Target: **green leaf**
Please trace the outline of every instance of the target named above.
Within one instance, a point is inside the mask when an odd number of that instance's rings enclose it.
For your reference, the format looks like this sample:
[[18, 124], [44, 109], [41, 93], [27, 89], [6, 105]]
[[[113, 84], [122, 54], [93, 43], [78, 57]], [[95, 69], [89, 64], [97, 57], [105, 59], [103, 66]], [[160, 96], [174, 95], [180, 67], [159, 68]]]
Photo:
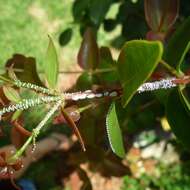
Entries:
[[98, 45], [97, 45], [95, 36], [91, 28], [88, 28], [85, 32], [83, 37], [83, 41], [82, 41], [80, 49], [78, 55], [78, 63], [80, 67], [87, 70], [91, 70], [96, 68], [99, 63], [100, 59]]
[[71, 28], [67, 28], [67, 29], [63, 31], [59, 37], [59, 43], [62, 47], [63, 46], [67, 45], [70, 41], [72, 37], [73, 32]]
[[116, 67], [116, 61], [113, 60], [111, 52], [109, 48], [107, 47], [101, 47], [100, 50], [100, 64], [98, 65], [98, 69], [101, 70], [107, 70], [108, 72], [97, 73], [96, 76], [98, 76], [100, 82], [105, 85], [116, 84], [118, 83], [119, 79], [118, 73]]
[[103, 45], [100, 49], [100, 64], [102, 64], [102, 62], [105, 62], [109, 64], [113, 64], [114, 62], [114, 60], [113, 60], [111, 52], [109, 48], [104, 46]]
[[188, 148], [190, 147], [190, 140], [189, 136], [190, 132], [190, 117], [186, 110], [186, 109], [181, 101], [180, 94], [178, 90], [176, 89], [174, 90], [173, 90], [169, 96], [167, 103], [166, 112], [166, 114], [167, 118], [172, 130], [178, 139]]
[[122, 49], [118, 60], [117, 65], [121, 83], [123, 88], [123, 94], [122, 101], [123, 107], [126, 107], [129, 102], [141, 84], [143, 84], [150, 76], [158, 64], [162, 57], [163, 49], [162, 43], [157, 41], [151, 42], [143, 40], [134, 40], [126, 43]]
[[177, 68], [179, 72], [180, 68], [180, 67], [184, 59], [185, 55], [189, 49], [190, 47], [190, 17], [188, 17], [178, 28], [172, 36], [165, 51], [164, 58], [165, 56], [165, 61], [169, 64]]
[[117, 116], [115, 107], [115, 103], [112, 103], [109, 109], [106, 119], [106, 127], [109, 141], [112, 151], [118, 156], [122, 158], [125, 156], [125, 151], [122, 137], [121, 130], [119, 126], [119, 124]]
[[3, 86], [3, 91], [8, 100], [12, 101], [10, 102], [18, 103], [21, 99], [18, 92], [13, 88], [9, 86]]
[[54, 88], [55, 88], [57, 82], [58, 74], [58, 66], [59, 66], [56, 50], [53, 42], [50, 36], [49, 38], [49, 45], [47, 51], [44, 67], [44, 69], [47, 81], [48, 81], [49, 87]]
[[85, 15], [85, 12], [89, 5], [90, 0], [75, 0], [73, 3], [72, 12], [74, 19], [75, 22], [80, 22]]
[[23, 112], [23, 110], [18, 110], [14, 112], [11, 119], [12, 122], [16, 120], [20, 117]]
[[91, 74], [92, 73], [87, 72], [83, 72], [79, 77], [77, 80], [76, 86], [76, 90], [81, 90], [79, 91], [83, 90], [81, 91], [85, 90], [84, 91], [87, 89], [91, 89], [94, 84], [97, 84], [98, 81], [96, 76]]
[[91, 0], [90, 2], [89, 9], [90, 18], [93, 23], [98, 26], [100, 25], [100, 24], [103, 20], [113, 0], [101, 0], [101, 4], [99, 1], [95, 0]]

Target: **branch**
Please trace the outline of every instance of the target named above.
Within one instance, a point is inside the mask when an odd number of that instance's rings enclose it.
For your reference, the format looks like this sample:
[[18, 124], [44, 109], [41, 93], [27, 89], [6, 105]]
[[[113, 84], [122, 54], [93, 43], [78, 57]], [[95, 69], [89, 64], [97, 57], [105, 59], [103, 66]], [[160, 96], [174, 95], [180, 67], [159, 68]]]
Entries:
[[[179, 85], [182, 85], [190, 83], [190, 76], [185, 76], [182, 78], [168, 78], [157, 81], [152, 82], [148, 82], [141, 85], [137, 90], [138, 93], [146, 92], [151, 91], [162, 89], [168, 89], [173, 88]], [[108, 97], [116, 97], [121, 96], [122, 92], [122, 90], [120, 89], [112, 89], [112, 90], [101, 92], [95, 93], [90, 90], [87, 90], [83, 92], [65, 93], [62, 94], [66, 101], [67, 100], [77, 101], [81, 100], [97, 98]]]
[[8, 107], [4, 107], [1, 111], [0, 109], [0, 118], [3, 114], [13, 112], [17, 110], [25, 110], [31, 107], [33, 107], [41, 104], [45, 104], [53, 102], [55, 102], [61, 99], [59, 96], [43, 96], [38, 98], [32, 99], [25, 99], [16, 104], [9, 105]]
[[15, 80], [14, 83], [15, 86], [28, 89], [33, 90], [39, 92], [43, 94], [52, 95], [56, 95], [56, 94], [55, 90], [50, 90], [50, 89], [39, 86], [38, 86], [34, 84], [23, 82], [22, 82], [19, 80]]
[[[46, 123], [50, 118], [58, 109], [62, 102], [61, 100], [57, 101], [56, 103], [50, 110], [46, 115], [43, 120], [39, 123], [35, 129], [34, 128], [31, 136], [30, 136], [24, 144], [10, 159], [10, 161], [14, 161], [18, 159], [20, 157], [21, 157], [24, 152], [30, 143], [33, 141], [35, 142], [35, 140], [39, 134], [41, 130]], [[35, 147], [35, 144], [34, 145]]]

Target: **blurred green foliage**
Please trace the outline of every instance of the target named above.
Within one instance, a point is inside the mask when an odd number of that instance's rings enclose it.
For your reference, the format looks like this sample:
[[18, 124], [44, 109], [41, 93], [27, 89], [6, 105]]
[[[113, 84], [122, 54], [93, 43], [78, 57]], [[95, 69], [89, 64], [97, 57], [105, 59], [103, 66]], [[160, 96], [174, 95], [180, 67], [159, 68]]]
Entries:
[[[126, 75], [126, 58], [122, 61], [119, 73], [115, 71], [117, 65], [117, 61], [113, 60], [110, 49], [106, 47], [99, 47], [106, 44], [119, 49], [127, 40], [145, 38], [146, 34], [149, 30], [144, 17], [144, 12], [143, 1], [117, 0], [102, 0], [101, 3], [97, 0], [87, 0], [63, 1], [57, 0], [51, 1], [41, 0], [35, 1], [27, 0], [23, 1], [19, 0], [16, 1], [8, 0], [4, 2], [0, 1], [0, 9], [2, 9], [0, 20], [0, 49], [1, 55], [0, 59], [1, 65], [16, 52], [37, 58], [37, 63], [38, 67], [42, 65], [45, 53], [44, 49], [47, 45], [48, 41], [47, 34], [52, 35], [56, 42], [55, 45], [59, 52], [58, 56], [61, 61], [63, 56], [68, 57], [69, 65], [79, 47], [82, 36], [88, 27], [91, 27], [97, 39], [97, 45], [94, 36], [92, 40], [96, 50], [101, 52], [92, 55], [93, 59], [88, 58], [89, 53], [95, 53], [92, 49], [82, 61], [94, 60], [90, 68], [83, 66], [87, 63], [81, 63], [82, 68], [91, 69], [113, 69], [114, 73], [94, 73], [85, 71], [78, 79], [75, 86], [72, 90], [84, 90], [96, 87], [97, 92], [112, 87], [118, 87], [122, 82], [125, 83], [129, 75]], [[89, 168], [93, 171], [98, 172], [107, 177], [116, 176], [120, 177], [130, 173], [129, 168], [122, 163], [121, 159], [117, 158], [111, 151], [106, 134], [105, 127], [105, 117], [111, 99], [96, 101], [98, 107], [83, 113], [78, 125], [87, 147], [87, 152], [83, 153], [76, 142], [66, 154], [64, 165], [76, 168], [82, 164], [88, 162]], [[132, 145], [134, 136], [141, 131], [159, 129], [155, 126], [160, 126], [160, 118], [165, 117], [165, 103], [169, 92], [160, 91], [141, 95], [134, 95], [137, 87], [132, 91], [133, 99], [124, 110], [119, 101], [116, 101], [116, 107], [114, 107], [118, 116], [118, 120], [117, 124], [120, 124], [124, 139], [124, 143], [128, 151]], [[148, 187], [152, 190], [157, 190], [161, 189], [168, 190], [188, 189], [190, 179], [188, 174], [181, 169], [181, 166], [176, 165], [171, 167], [160, 166], [160, 170], [162, 174], [159, 179], [155, 177], [146, 175], [139, 179], [132, 178], [128, 176], [125, 177], [123, 190], [127, 189], [136, 190], [142, 190]], [[55, 189], [56, 163], [61, 158], [51, 155], [50, 160], [45, 158], [42, 162], [36, 163], [27, 172], [26, 176], [36, 181], [39, 189]], [[26, 126], [26, 128], [31, 130], [44, 115], [44, 111], [38, 111], [43, 107], [39, 107], [31, 112], [23, 114]], [[145, 68], [144, 66], [155, 51], [151, 52], [145, 58], [142, 50], [147, 51], [143, 46], [139, 51], [142, 57], [138, 57], [137, 61], [132, 60], [128, 65], [133, 66], [138, 63], [145, 64], [136, 69], [132, 66], [129, 70], [129, 74], [134, 75], [132, 71], [137, 70], [139, 75]], [[179, 26], [185, 20], [185, 16], [188, 16], [188, 7], [190, 4], [188, 0], [181, 2], [179, 18], [174, 28]], [[65, 125], [60, 124], [56, 130], [70, 135], [71, 129], [65, 130]], [[152, 74], [152, 69], [148, 69], [148, 73], [140, 80], [137, 86], [144, 82], [148, 75]], [[88, 100], [74, 103], [81, 107], [92, 102]], [[175, 111], [175, 100], [172, 99], [170, 112]], [[189, 56], [186, 51], [182, 61], [187, 62]], [[133, 49], [131, 57], [136, 58], [137, 49]], [[159, 55], [159, 60], [153, 61], [156, 66], [161, 59]], [[44, 136], [51, 132], [51, 129], [43, 133]], [[180, 119], [178, 114], [170, 117]], [[153, 138], [150, 143], [154, 143], [158, 138]], [[131, 80], [129, 86], [134, 84], [135, 80]], [[136, 44], [139, 48], [140, 39]], [[189, 142], [188, 135], [184, 137]], [[179, 106], [183, 107], [179, 99]], [[181, 130], [180, 123], [177, 128]], [[174, 121], [172, 125], [179, 123]], [[176, 55], [172, 52], [170, 56]], [[121, 76], [125, 78], [121, 81]], [[126, 86], [126, 90], [130, 89]], [[52, 125], [48, 122], [48, 126]], [[174, 50], [178, 49], [173, 47]]]
[[134, 178], [127, 176], [124, 177], [124, 181], [121, 190], [129, 190], [127, 189], [134, 190], [142, 190], [146, 189], [153, 190], [189, 190], [190, 180], [190, 176], [188, 170], [184, 171], [184, 168], [185, 166], [178, 164], [180, 165], [174, 165], [168, 166], [162, 164], [156, 168], [159, 169], [159, 176], [151, 176], [147, 174], [144, 174], [138, 178]]
[[[48, 41], [47, 35], [50, 34], [54, 39], [58, 39], [60, 32], [68, 26], [72, 21], [72, 16], [71, 12], [72, 2], [68, 1], [54, 0], [55, 1], [35, 0], [34, 1], [28, 0], [23, 1], [21, 0], [14, 1], [10, 0], [0, 1], [1, 18], [0, 19], [0, 50], [1, 54], [0, 61], [0, 65], [3, 65], [7, 59], [11, 57], [15, 53], [20, 53], [25, 55], [35, 57], [37, 60], [37, 66], [42, 65], [45, 53], [44, 47], [47, 47]], [[80, 39], [77, 34], [76, 34], [70, 45], [71, 48], [77, 48], [80, 43]]]

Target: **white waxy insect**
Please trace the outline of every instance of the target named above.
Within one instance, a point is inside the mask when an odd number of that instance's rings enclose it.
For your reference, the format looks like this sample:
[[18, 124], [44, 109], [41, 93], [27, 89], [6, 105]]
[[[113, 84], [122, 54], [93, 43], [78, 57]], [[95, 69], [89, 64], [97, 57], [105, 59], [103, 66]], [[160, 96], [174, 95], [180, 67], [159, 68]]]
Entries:
[[0, 172], [1, 173], [5, 173], [9, 170], [7, 169], [9, 168], [5, 167], [1, 169]]
[[139, 92], [137, 93], [141, 93], [147, 91], [152, 91], [160, 89], [167, 89], [172, 88], [177, 86], [174, 82], [173, 84], [173, 80], [175, 80], [175, 78], [170, 78], [166, 79], [163, 79], [159, 81], [152, 82], [148, 82], [143, 84], [139, 87], [137, 91]]
[[88, 96], [86, 97], [90, 99], [95, 97], [95, 94], [89, 94], [90, 95], [86, 95]]
[[85, 93], [91, 93], [93, 91], [89, 90], [86, 90]]
[[98, 98], [99, 98], [103, 96], [103, 94], [99, 93], [94, 96]]
[[77, 95], [75, 95], [70, 98], [75, 101], [79, 100], [80, 97]]
[[119, 94], [115, 91], [111, 92], [109, 95], [110, 97], [114, 97], [118, 95]]
[[87, 96], [88, 95], [84, 94], [81, 93], [79, 97], [79, 99], [82, 99], [80, 100], [87, 98]]

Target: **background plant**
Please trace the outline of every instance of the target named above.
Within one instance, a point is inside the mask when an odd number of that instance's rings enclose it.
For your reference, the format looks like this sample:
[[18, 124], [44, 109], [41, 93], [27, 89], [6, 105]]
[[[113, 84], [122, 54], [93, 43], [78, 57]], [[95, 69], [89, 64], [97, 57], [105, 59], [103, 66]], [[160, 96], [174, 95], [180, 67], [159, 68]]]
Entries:
[[[151, 19], [156, 17], [149, 14], [147, 6], [152, 10], [159, 8], [145, 2], [146, 19], [151, 29], [149, 30], [146, 25], [145, 19], [138, 18], [136, 24], [145, 26], [144, 33], [132, 27], [136, 27], [135, 22], [129, 27], [129, 17], [124, 17], [123, 24], [123, 31], [127, 34], [122, 36], [123, 41], [140, 37], [145, 37], [146, 32], [147, 39], [161, 40], [165, 46], [164, 48], [161, 42], [150, 42], [143, 40], [128, 41], [120, 51], [118, 60], [114, 60], [108, 47], [103, 47], [99, 48], [96, 42], [96, 35], [101, 24], [103, 21], [105, 27], [110, 25], [114, 21], [104, 21], [105, 14], [109, 7], [114, 2], [106, 2], [100, 12], [92, 12], [100, 4], [92, 3], [89, 8], [89, 2], [77, 1], [73, 6], [73, 14], [76, 20], [81, 26], [81, 31], [84, 35], [80, 50], [78, 56], [78, 62], [80, 66], [84, 71], [79, 78], [72, 92], [82, 90], [93, 89], [94, 84], [99, 85], [93, 90], [98, 93], [107, 91], [111, 93], [113, 89], [121, 96], [122, 104], [118, 98], [103, 98], [95, 101], [90, 100], [67, 103], [68, 107], [73, 104], [77, 105], [72, 112], [81, 112], [88, 108], [88, 113], [83, 112], [78, 124], [81, 135], [83, 137], [87, 151], [83, 153], [79, 150], [71, 150], [68, 155], [74, 156], [73, 165], [80, 168], [80, 164], [89, 161], [92, 168], [97, 168], [103, 175], [123, 175], [129, 172], [129, 169], [121, 163], [121, 160], [114, 156], [109, 149], [107, 134], [108, 135], [112, 150], [121, 157], [125, 155], [124, 146], [128, 149], [131, 145], [130, 138], [134, 136], [139, 130], [150, 129], [159, 123], [157, 118], [162, 118], [166, 116], [173, 131], [178, 138], [180, 142], [186, 146], [187, 150], [189, 145], [188, 134], [189, 113], [188, 86], [189, 80], [188, 71], [188, 42], [189, 18], [184, 19], [183, 14], [180, 14], [181, 24], [179, 23], [175, 33], [171, 31], [179, 8], [178, 1], [175, 2], [173, 20], [167, 20], [167, 16], [163, 16], [162, 9], [159, 9], [160, 13], [156, 23], [159, 27], [154, 25], [155, 28], [151, 27]], [[18, 79], [25, 83], [20, 83], [20, 87], [27, 87], [28, 82], [41, 86], [46, 85], [41, 80], [36, 73], [35, 62], [33, 58], [26, 58], [20, 55], [16, 55], [6, 63], [8, 72], [2, 76], [5, 83], [11, 84]], [[55, 49], [52, 41], [50, 40], [49, 46], [44, 68], [45, 75], [49, 89], [40, 89], [49, 95], [58, 96], [64, 99], [64, 96], [60, 96], [60, 92], [56, 90], [55, 86], [57, 81], [58, 69], [58, 64]], [[173, 91], [167, 90], [154, 91], [139, 95], [134, 94], [147, 79], [154, 80], [166, 79], [170, 78], [167, 84], [166, 88], [177, 86]], [[6, 103], [11, 101], [16, 103], [23, 99], [23, 92], [19, 96], [12, 86], [3, 84], [3, 91], [8, 99]], [[133, 10], [139, 14], [139, 7], [143, 10], [142, 1], [135, 4], [129, 1], [121, 3], [119, 14], [123, 14], [121, 10]], [[60, 38], [60, 41], [63, 46], [64, 36], [66, 35], [65, 39], [69, 39], [72, 31], [68, 29]], [[78, 12], [83, 14], [76, 16], [74, 11], [83, 4], [83, 9]], [[105, 118], [101, 118], [109, 110], [106, 121], [107, 133], [103, 127], [98, 126], [105, 126]], [[124, 22], [128, 26], [134, 36], [130, 38], [130, 31], [124, 29]], [[163, 18], [168, 27], [164, 25], [162, 29], [160, 22]], [[30, 140], [35, 139], [37, 133], [34, 133]], [[39, 98], [32, 93], [30, 98]], [[113, 99], [115, 100], [111, 107], [109, 107]], [[123, 91], [122, 96], [120, 93], [121, 86]], [[25, 97], [29, 98], [28, 91]], [[28, 127], [32, 130], [34, 125]], [[122, 44], [121, 40], [116, 41]], [[76, 129], [72, 122], [73, 129]], [[124, 143], [121, 137], [124, 136]], [[137, 31], [137, 36], [133, 31]], [[14, 115], [14, 119], [19, 117]]]

